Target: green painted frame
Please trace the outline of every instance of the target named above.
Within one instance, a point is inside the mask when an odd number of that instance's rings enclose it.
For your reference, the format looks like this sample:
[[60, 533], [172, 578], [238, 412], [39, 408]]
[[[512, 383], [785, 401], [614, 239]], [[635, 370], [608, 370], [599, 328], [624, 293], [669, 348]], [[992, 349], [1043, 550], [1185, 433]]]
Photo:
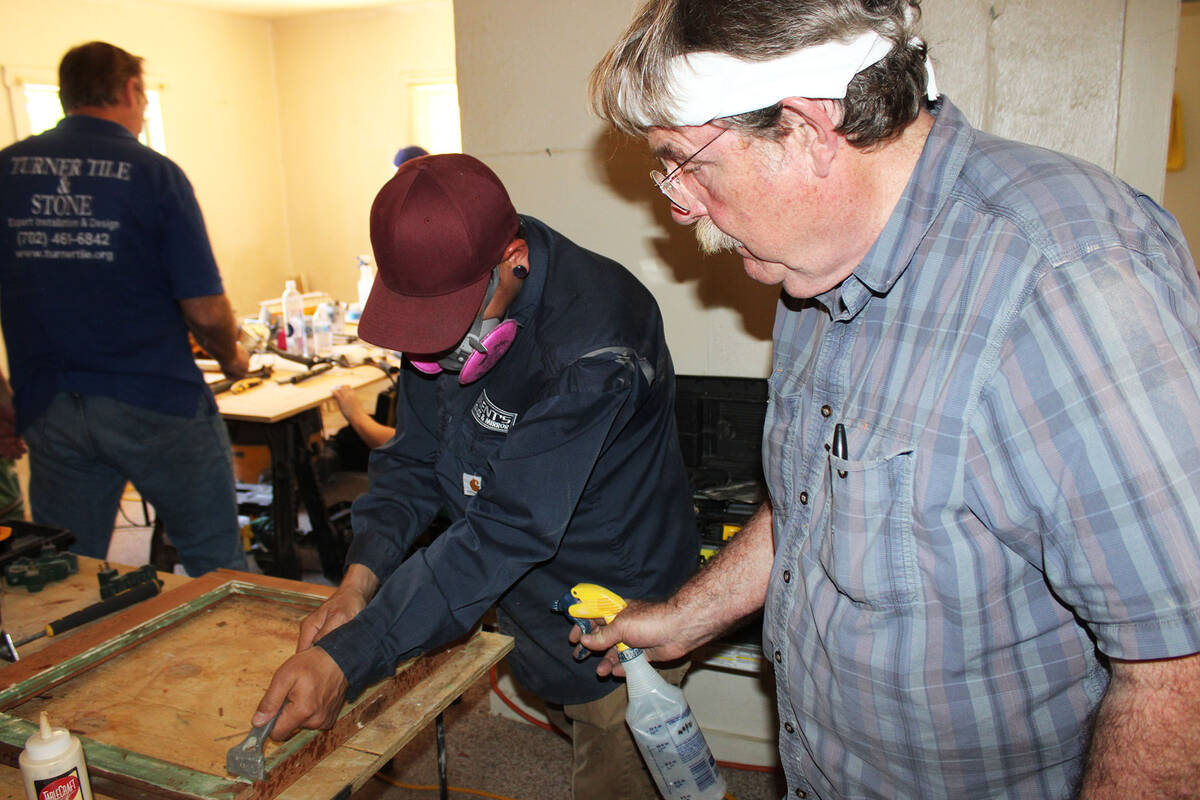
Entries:
[[[241, 594], [316, 607], [332, 592], [332, 588], [258, 575], [218, 570], [80, 631], [77, 635], [39, 652], [4, 671], [2, 679], [10, 684], [0, 692], [0, 762], [14, 766], [27, 738], [35, 731], [35, 724], [6, 712], [24, 701], [150, 639], [233, 594]], [[330, 731], [302, 731], [277, 748], [267, 760], [268, 778], [257, 782], [199, 771], [81, 736], [94, 792], [114, 797], [152, 797], [167, 800], [267, 800], [276, 796], [401, 696], [452, 659], [453, 651], [441, 650], [404, 663], [393, 676], [368, 688], [355, 702], [346, 705]]]

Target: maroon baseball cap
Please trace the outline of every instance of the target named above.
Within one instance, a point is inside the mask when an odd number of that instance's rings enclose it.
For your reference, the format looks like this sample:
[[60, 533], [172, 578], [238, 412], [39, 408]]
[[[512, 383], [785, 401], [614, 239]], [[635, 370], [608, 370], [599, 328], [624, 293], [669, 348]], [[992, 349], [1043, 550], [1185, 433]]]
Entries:
[[358, 326], [358, 336], [369, 343], [395, 350], [420, 354], [440, 353], [458, 343], [469, 328], [481, 306], [492, 270], [501, 260], [505, 249], [518, 233], [518, 217], [501, 180], [481, 161], [463, 154], [439, 154], [406, 160], [375, 197], [370, 216], [370, 235], [378, 271]]

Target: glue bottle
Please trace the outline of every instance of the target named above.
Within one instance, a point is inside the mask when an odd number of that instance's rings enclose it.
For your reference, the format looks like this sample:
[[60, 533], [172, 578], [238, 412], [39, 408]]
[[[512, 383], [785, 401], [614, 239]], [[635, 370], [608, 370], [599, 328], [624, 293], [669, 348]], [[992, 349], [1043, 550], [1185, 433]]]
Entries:
[[[682, 690], [666, 681], [647, 660], [642, 650], [618, 643], [619, 658], [625, 670], [628, 699], [625, 718], [641, 754], [664, 800], [719, 800], [725, 796], [726, 784]], [[609, 623], [625, 605], [625, 601], [613, 592], [595, 584], [582, 583], [575, 586], [566, 597], [555, 604], [555, 610], [563, 610], [586, 631], [590, 628], [589, 620], [602, 618]]]
[[93, 800], [82, 747], [78, 739], [63, 728], [52, 728], [44, 711], [40, 715], [40, 730], [27, 739], [25, 748], [18, 757], [27, 800]]
[[281, 299], [282, 305], [283, 324], [286, 338], [286, 351], [291, 354], [309, 357], [308, 338], [306, 334], [306, 323], [303, 305], [303, 299], [296, 287], [295, 280], [287, 280]]

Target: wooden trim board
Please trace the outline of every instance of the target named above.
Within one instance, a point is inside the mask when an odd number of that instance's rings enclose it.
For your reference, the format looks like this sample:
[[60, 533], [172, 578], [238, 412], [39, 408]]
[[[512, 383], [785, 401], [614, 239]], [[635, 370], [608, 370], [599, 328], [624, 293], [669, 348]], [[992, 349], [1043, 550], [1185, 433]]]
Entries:
[[[268, 779], [256, 783], [230, 776], [221, 769], [189, 767], [128, 746], [110, 728], [107, 741], [80, 735], [97, 792], [118, 798], [147, 796], [177, 800], [267, 800], [287, 790], [286, 797], [298, 800], [328, 800], [348, 787], [355, 789], [513, 646], [510, 638], [482, 632], [467, 640], [403, 663], [393, 676], [368, 688], [355, 702], [347, 704], [331, 731], [304, 731], [267, 751]], [[331, 588], [257, 575], [217, 571], [147, 601], [13, 665], [3, 676], [11, 685], [0, 693], [0, 760], [14, 765], [26, 738], [34, 732], [33, 707], [51, 697], [62, 703], [82, 697], [87, 681], [105, 675], [104, 670], [130, 667], [132, 660], [175, 645], [167, 643], [222, 611], [246, 602], [304, 607], [286, 612], [302, 614], [329, 595]], [[222, 753], [245, 735], [251, 708], [232, 708], [225, 729], [244, 716], [235, 738], [218, 737], [209, 745]], [[174, 722], [169, 710], [153, 735], [158, 738], [182, 737], [190, 723], [185, 708]], [[219, 686], [202, 699], [207, 711], [221, 702]], [[255, 636], [246, 635], [244, 660], [255, 658]], [[270, 674], [278, 664], [255, 664], [258, 674]]]

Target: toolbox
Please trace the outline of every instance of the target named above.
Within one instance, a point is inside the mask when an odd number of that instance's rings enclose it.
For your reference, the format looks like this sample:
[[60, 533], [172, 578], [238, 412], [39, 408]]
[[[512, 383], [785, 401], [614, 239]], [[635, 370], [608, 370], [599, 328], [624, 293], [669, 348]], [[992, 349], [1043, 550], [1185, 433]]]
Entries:
[[679, 438], [706, 556], [718, 548], [749, 518], [765, 498], [761, 457], [761, 445], [768, 394], [766, 379], [680, 375], [676, 379], [676, 413]]
[[57, 550], [66, 550], [74, 540], [74, 536], [68, 529], [18, 520], [7, 520], [0, 524], [0, 569], [20, 558], [33, 558], [41, 555], [44, 546], [50, 546]]
[[[761, 446], [768, 396], [767, 380], [750, 378], [677, 375], [676, 380], [676, 412], [678, 433], [701, 536], [701, 559], [705, 560], [715, 554], [749, 519], [766, 497], [761, 458]], [[757, 672], [761, 646], [761, 613], [724, 636], [710, 650], [714, 663], [748, 665], [747, 670]]]

